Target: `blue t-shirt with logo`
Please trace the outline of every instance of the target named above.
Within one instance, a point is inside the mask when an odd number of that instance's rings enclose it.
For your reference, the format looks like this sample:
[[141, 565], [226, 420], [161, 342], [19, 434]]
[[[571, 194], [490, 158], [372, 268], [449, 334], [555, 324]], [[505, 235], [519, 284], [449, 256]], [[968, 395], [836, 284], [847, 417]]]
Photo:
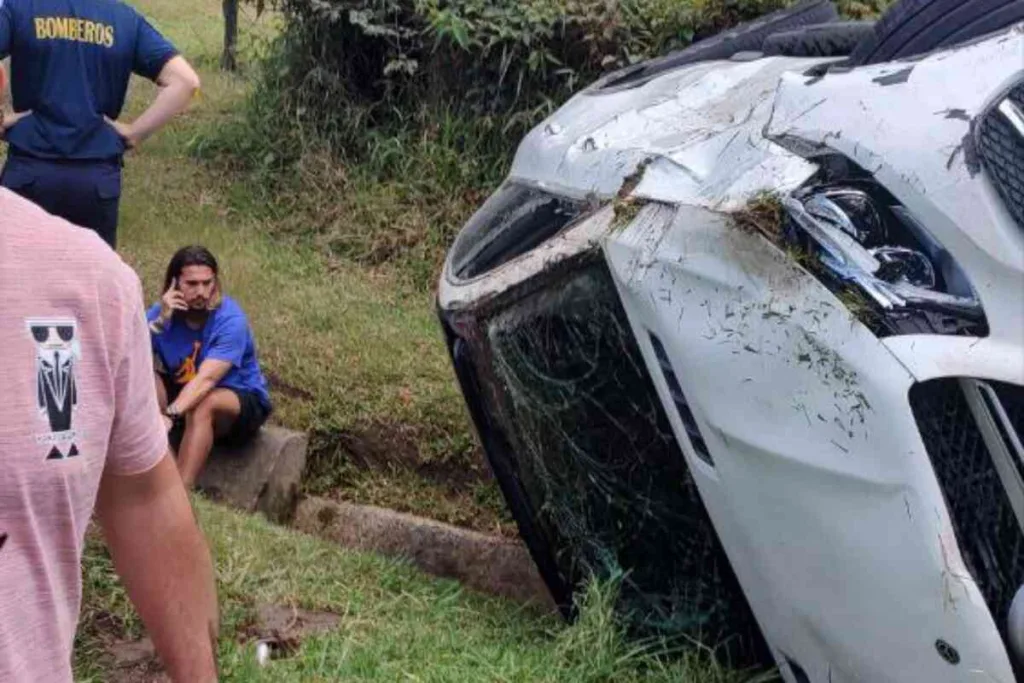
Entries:
[[125, 152], [124, 141], [103, 118], [117, 119], [122, 110], [132, 72], [154, 81], [169, 60], [178, 54], [174, 47], [133, 8], [117, 0], [0, 0], [0, 59], [11, 56], [11, 89], [15, 111], [34, 111], [9, 130], [6, 137], [12, 148], [36, 157], [84, 160], [117, 158]]
[[[167, 323], [162, 334], [151, 334], [153, 350], [163, 370], [176, 385], [183, 386], [194, 378], [203, 362], [208, 359], [230, 362], [231, 368], [216, 386], [242, 392], [254, 392], [269, 411], [271, 405], [267, 385], [258, 363], [255, 341], [245, 314], [239, 305], [229, 297], [223, 297], [221, 304], [211, 313], [202, 329], [193, 329], [176, 316]], [[160, 306], [158, 302], [147, 311], [147, 318], [151, 323], [159, 317]]]

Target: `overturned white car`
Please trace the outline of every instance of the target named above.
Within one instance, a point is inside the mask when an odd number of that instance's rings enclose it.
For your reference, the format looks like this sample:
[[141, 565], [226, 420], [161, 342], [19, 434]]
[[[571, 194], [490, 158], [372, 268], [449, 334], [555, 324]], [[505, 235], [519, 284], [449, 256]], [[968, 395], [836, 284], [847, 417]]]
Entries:
[[621, 609], [643, 631], [696, 636], [740, 663], [771, 657], [790, 683], [1012, 681], [1024, 667], [1024, 392], [1024, 23], [1024, 3], [1017, 0], [902, 0], [877, 24], [834, 24], [831, 4], [812, 0], [678, 53], [610, 75], [578, 95], [523, 140], [508, 180], [469, 222], [451, 249], [439, 290], [439, 309], [460, 383], [493, 470], [555, 600], [569, 612], [575, 588], [589, 575], [621, 578]]

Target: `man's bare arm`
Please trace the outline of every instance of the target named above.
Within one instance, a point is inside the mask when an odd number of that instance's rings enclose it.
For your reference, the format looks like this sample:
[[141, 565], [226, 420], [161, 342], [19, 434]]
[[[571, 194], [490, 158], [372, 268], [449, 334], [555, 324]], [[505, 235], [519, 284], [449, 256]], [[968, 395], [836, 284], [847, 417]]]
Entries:
[[156, 80], [159, 90], [157, 97], [144, 113], [131, 123], [116, 121], [110, 122], [130, 147], [135, 147], [165, 125], [176, 116], [185, 110], [200, 86], [200, 79], [190, 64], [181, 55], [171, 58], [161, 71]]
[[3, 62], [0, 62], [0, 139], [4, 138], [9, 130], [22, 119], [32, 114], [32, 111], [16, 112], [5, 112], [6, 102], [9, 98], [9, 91], [7, 83], [6, 68]]
[[218, 625], [217, 601], [210, 552], [197, 525], [173, 458], [165, 457], [154, 468], [140, 475], [122, 476], [105, 473], [101, 482], [96, 508], [116, 569], [141, 617], [172, 680], [176, 683], [206, 683], [217, 680], [214, 651]]
[[178, 413], [183, 415], [189, 412], [199, 404], [209, 393], [215, 389], [220, 381], [230, 370], [232, 366], [230, 362], [213, 359], [207, 359], [202, 362], [195, 377], [183, 387], [177, 398], [172, 404]]

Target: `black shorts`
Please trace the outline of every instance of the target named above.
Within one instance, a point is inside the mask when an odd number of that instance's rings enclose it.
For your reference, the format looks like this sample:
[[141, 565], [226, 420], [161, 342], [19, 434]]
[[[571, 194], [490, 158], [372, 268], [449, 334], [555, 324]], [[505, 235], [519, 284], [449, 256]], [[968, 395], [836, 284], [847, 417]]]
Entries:
[[[240, 406], [240, 413], [227, 434], [216, 437], [216, 445], [228, 447], [237, 447], [245, 444], [252, 440], [266, 422], [272, 412], [270, 408], [264, 404], [259, 395], [253, 392], [243, 391], [230, 388], [225, 388], [237, 395]], [[183, 419], [176, 422], [169, 435], [172, 446], [177, 450], [184, 433], [185, 423]], [[167, 392], [169, 403], [174, 401], [183, 387], [173, 383], [167, 375], [161, 375]]]

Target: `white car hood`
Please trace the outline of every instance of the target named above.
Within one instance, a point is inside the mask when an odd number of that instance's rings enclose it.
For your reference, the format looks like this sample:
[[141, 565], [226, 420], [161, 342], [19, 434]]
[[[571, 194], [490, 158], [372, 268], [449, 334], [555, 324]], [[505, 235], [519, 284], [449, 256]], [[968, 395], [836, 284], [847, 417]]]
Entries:
[[739, 209], [754, 194], [770, 186], [776, 191], [795, 188], [813, 173], [816, 167], [764, 138], [763, 131], [771, 118], [779, 79], [787, 72], [802, 72], [822, 60], [767, 58], [744, 62], [730, 61], [704, 62], [667, 73], [639, 87], [608, 92], [589, 90], [576, 96], [526, 137], [517, 152], [510, 177], [572, 196], [612, 197], [644, 161], [650, 162], [635, 194], [652, 200], [695, 205], [722, 210]]

